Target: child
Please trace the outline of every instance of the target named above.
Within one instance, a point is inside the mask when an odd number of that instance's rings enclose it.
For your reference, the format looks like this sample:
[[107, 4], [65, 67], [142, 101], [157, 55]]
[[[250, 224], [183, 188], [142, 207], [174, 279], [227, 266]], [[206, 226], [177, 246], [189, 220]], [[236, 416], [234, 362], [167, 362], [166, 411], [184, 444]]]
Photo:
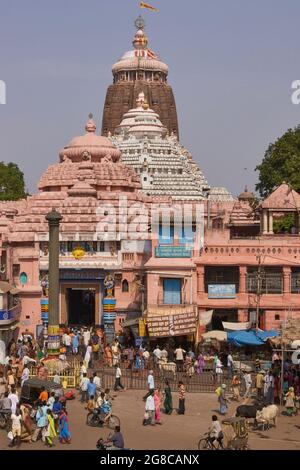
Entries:
[[239, 380], [237, 375], [234, 375], [232, 380], [233, 398], [234, 400], [239, 401], [240, 397], [240, 389], [239, 391], [241, 381]]
[[285, 396], [286, 400], [286, 410], [288, 415], [291, 416], [295, 414], [295, 397], [294, 388], [292, 387], [291, 386]]
[[86, 406], [86, 410], [87, 409], [89, 413], [93, 412], [93, 411], [95, 408], [96, 407], [94, 395], [91, 395]]

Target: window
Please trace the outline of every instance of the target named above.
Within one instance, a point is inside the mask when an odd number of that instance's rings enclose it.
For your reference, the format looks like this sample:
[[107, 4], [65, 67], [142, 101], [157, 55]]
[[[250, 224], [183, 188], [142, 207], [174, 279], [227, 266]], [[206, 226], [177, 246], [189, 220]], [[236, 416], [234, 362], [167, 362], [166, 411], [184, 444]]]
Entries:
[[164, 224], [160, 223], [159, 228], [159, 244], [168, 244], [172, 245], [174, 242], [174, 225], [170, 225], [167, 223]]
[[[283, 276], [282, 269], [280, 268], [265, 267], [261, 269], [261, 294], [281, 294], [283, 291]], [[247, 271], [247, 292], [257, 294], [258, 275], [257, 268], [251, 268], [249, 267]]]
[[163, 280], [163, 292], [164, 290], [163, 302], [164, 304], [173, 305], [180, 305], [181, 303], [181, 279], [173, 278], [175, 279], [169, 279], [167, 278]]
[[279, 314], [275, 314], [275, 320], [280, 320], [280, 315]]
[[129, 284], [127, 280], [125, 278], [122, 282], [122, 292], [127, 292], [125, 293], [129, 292]]
[[20, 273], [20, 264], [13, 264], [13, 277], [19, 277]]

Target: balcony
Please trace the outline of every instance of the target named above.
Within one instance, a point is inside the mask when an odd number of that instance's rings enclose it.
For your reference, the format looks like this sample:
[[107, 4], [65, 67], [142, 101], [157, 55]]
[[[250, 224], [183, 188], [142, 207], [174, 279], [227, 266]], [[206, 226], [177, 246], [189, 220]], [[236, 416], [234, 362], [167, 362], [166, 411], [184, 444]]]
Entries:
[[3, 326], [10, 325], [18, 321], [19, 321], [21, 313], [21, 304], [19, 304], [8, 310], [0, 310], [0, 327]]
[[[61, 253], [59, 257], [59, 268], [64, 269], [120, 269], [122, 264], [122, 254], [120, 251], [114, 255], [109, 252], [86, 252], [84, 256], [80, 259], [74, 258], [73, 254], [69, 252]], [[49, 255], [41, 254], [40, 257], [39, 264], [40, 270], [49, 270]]]

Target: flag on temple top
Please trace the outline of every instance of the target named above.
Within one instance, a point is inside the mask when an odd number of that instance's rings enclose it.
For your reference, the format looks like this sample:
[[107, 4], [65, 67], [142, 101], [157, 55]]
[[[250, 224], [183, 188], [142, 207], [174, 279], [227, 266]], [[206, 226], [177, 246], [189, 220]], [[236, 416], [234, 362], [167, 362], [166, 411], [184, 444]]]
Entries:
[[144, 2], [141, 2], [140, 5], [141, 8], [143, 8], [151, 10], [151, 11], [158, 12], [159, 10], [151, 5]]
[[147, 57], [151, 59], [157, 59], [157, 57], [158, 57], [156, 53], [149, 49], [147, 51]]

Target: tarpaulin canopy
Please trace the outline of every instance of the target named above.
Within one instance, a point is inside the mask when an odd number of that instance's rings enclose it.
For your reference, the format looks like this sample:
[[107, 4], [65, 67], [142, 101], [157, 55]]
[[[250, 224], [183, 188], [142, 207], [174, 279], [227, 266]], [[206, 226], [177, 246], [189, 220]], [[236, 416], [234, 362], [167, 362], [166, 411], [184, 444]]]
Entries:
[[247, 346], [245, 345], [254, 346], [259, 346], [264, 345], [268, 338], [273, 338], [278, 336], [278, 332], [274, 330], [275, 331], [266, 331], [258, 330], [256, 333], [256, 330], [249, 330], [247, 331], [241, 331], [229, 332], [227, 335], [227, 341], [237, 346]]
[[227, 331], [227, 330], [231, 331], [235, 331], [248, 330], [250, 327], [251, 326], [249, 322], [222, 322], [224, 330]]

